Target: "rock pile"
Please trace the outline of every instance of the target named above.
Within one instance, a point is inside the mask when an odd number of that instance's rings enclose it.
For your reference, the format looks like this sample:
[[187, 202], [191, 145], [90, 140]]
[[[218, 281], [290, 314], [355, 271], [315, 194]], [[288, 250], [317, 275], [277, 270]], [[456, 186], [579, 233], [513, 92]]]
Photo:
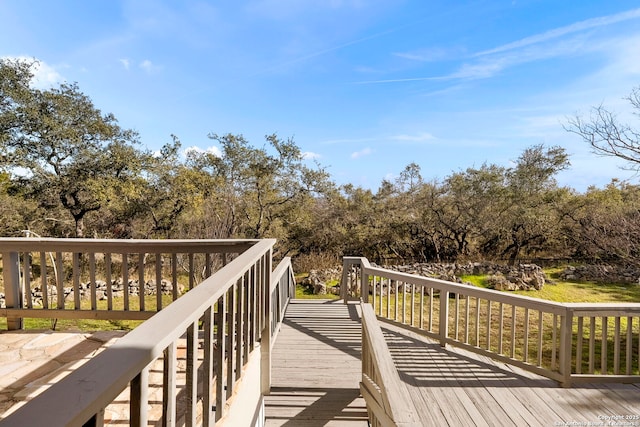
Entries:
[[[106, 282], [101, 280], [96, 280], [96, 296], [97, 300], [107, 300], [108, 291]], [[43, 306], [43, 293], [41, 287], [35, 286], [31, 290], [32, 300], [34, 306]], [[124, 286], [122, 280], [118, 279], [112, 283], [112, 296], [115, 298], [122, 298], [124, 294]], [[157, 291], [157, 285], [155, 280], [148, 280], [143, 287], [143, 291], [145, 295], [156, 295]], [[133, 296], [140, 296], [140, 286], [138, 280], [128, 280], [128, 286], [129, 294]], [[91, 293], [91, 283], [84, 283], [79, 285], [79, 294], [82, 299], [89, 298]], [[163, 279], [160, 284], [160, 290], [163, 295], [171, 295], [173, 291], [173, 286], [171, 282]], [[58, 290], [56, 286], [49, 286], [48, 291], [48, 295], [49, 301], [57, 301]], [[74, 291], [73, 287], [63, 287], [65, 300], [74, 300]], [[0, 292], [0, 308], [5, 308], [5, 294]], [[182, 294], [184, 290], [183, 286], [178, 285], [178, 294]]]
[[515, 266], [511, 266], [487, 262], [470, 262], [465, 264], [451, 263], [418, 263], [402, 266], [386, 266], [385, 268], [410, 274], [425, 276], [458, 283], [463, 283], [459, 276], [466, 275], [488, 275], [489, 286], [498, 290], [522, 290], [541, 289], [546, 282], [546, 276], [541, 267], [534, 264], [522, 264]]
[[311, 290], [313, 294], [320, 295], [325, 295], [328, 293], [339, 295], [339, 285], [328, 287], [326, 283], [332, 281], [340, 280], [342, 272], [342, 267], [323, 270], [311, 270], [308, 276], [301, 281], [301, 285]]

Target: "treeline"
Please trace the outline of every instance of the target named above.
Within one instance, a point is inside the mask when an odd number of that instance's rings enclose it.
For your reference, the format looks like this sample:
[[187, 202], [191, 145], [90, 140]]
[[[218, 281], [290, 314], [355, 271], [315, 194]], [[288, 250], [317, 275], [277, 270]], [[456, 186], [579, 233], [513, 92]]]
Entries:
[[0, 236], [23, 236], [28, 233], [54, 237], [142, 238], [278, 238], [277, 256], [313, 254], [364, 255], [377, 262], [448, 261], [483, 258], [514, 261], [541, 257], [638, 264], [640, 248], [640, 187], [618, 182], [581, 193], [557, 185], [555, 175], [570, 165], [566, 152], [560, 147], [533, 146], [525, 150], [511, 167], [489, 164], [454, 173], [440, 181], [424, 181], [418, 164], [409, 164], [396, 181], [383, 181], [376, 192], [350, 185], [337, 186], [322, 166], [305, 160], [296, 142], [270, 134], [259, 148], [237, 135], [209, 135], [220, 149], [220, 153], [183, 149], [177, 137], [156, 153], [142, 147], [135, 131], [120, 128], [114, 115], [102, 114], [74, 83], [43, 90], [31, 86], [33, 64], [0, 59]]

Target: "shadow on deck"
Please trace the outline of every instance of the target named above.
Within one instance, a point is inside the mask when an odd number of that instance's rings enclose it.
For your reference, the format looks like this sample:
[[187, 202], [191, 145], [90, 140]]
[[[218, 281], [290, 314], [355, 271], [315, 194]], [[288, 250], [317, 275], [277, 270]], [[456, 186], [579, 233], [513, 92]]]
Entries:
[[419, 335], [392, 325], [384, 324], [382, 329], [401, 379], [410, 387], [410, 392], [424, 425], [476, 425], [481, 426], [546, 425], [608, 425], [607, 421], [624, 421], [640, 425], [640, 419], [625, 419], [624, 417], [640, 416], [640, 388], [638, 384], [612, 384], [600, 383], [577, 385], [571, 388], [562, 388], [554, 381], [503, 363], [456, 348], [442, 348], [439, 344]]

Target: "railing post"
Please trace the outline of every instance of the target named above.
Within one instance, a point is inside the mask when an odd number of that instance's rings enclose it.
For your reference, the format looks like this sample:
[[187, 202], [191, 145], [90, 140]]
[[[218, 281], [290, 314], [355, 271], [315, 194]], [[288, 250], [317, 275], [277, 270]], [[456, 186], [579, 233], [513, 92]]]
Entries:
[[564, 387], [571, 387], [572, 344], [573, 326], [573, 309], [567, 308], [564, 315], [561, 316], [560, 323], [561, 327], [560, 336], [559, 363], [559, 370], [562, 375], [561, 385]]
[[369, 277], [368, 273], [365, 273], [364, 267], [365, 266], [361, 265], [361, 300], [366, 303], [370, 302], [369, 301]]
[[346, 260], [343, 260], [343, 270], [342, 277], [340, 285], [340, 296], [343, 300], [346, 305], [348, 301], [348, 288], [349, 274], [349, 270], [351, 266], [350, 262]]
[[[20, 282], [20, 275], [19, 254], [16, 252], [7, 252], [2, 253], [3, 271], [3, 276], [5, 292], [5, 303], [7, 308], [23, 308], [23, 294]], [[11, 317], [7, 316], [7, 330], [19, 330], [23, 328], [23, 319], [19, 317]]]
[[272, 261], [272, 250], [270, 249], [264, 256], [264, 264], [262, 282], [259, 287], [264, 293], [263, 300], [265, 317], [261, 337], [260, 352], [261, 350], [261, 390], [263, 395], [270, 395], [271, 377], [271, 337], [273, 315], [272, 310], [270, 286], [271, 281]]
[[440, 305], [439, 322], [439, 328], [440, 344], [442, 347], [446, 347], [448, 337], [448, 333], [449, 305], [449, 291], [443, 290], [443, 288], [440, 292], [439, 301]]

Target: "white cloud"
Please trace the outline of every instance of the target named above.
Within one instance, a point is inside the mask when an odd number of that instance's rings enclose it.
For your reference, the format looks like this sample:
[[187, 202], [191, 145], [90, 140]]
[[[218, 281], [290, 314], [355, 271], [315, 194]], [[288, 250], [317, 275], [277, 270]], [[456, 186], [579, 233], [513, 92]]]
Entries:
[[129, 70], [130, 66], [130, 61], [128, 59], [124, 58], [123, 59], [119, 59], [119, 61], [123, 66], [126, 70]]
[[351, 158], [354, 159], [358, 159], [358, 158], [372, 154], [372, 149], [368, 147], [358, 151], [354, 152], [351, 154]]
[[309, 160], [318, 159], [322, 157], [320, 154], [308, 151], [309, 152], [303, 152], [302, 154], [302, 158], [305, 159]]
[[11, 57], [5, 56], [1, 59], [10, 60], [16, 60], [21, 62], [34, 63], [32, 67], [33, 76], [32, 83], [34, 87], [41, 89], [50, 88], [50, 87], [61, 83], [65, 80], [61, 74], [52, 66], [39, 59], [31, 57], [23, 56]]
[[184, 154], [186, 155], [192, 152], [199, 153], [208, 153], [212, 154], [217, 157], [221, 157], [222, 153], [220, 149], [216, 146], [211, 146], [205, 149], [195, 146], [191, 146], [184, 149]]

